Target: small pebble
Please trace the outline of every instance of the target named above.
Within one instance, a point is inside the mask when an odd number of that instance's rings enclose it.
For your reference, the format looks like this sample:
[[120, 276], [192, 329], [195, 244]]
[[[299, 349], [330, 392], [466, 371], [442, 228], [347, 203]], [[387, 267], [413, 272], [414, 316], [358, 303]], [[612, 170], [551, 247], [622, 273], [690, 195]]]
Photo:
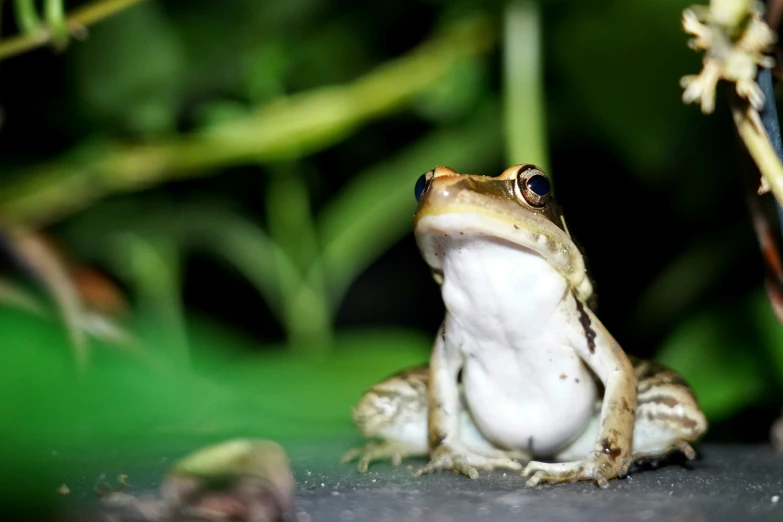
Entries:
[[777, 503], [779, 501], [780, 497], [777, 495], [771, 497], [771, 502], [773, 503]]

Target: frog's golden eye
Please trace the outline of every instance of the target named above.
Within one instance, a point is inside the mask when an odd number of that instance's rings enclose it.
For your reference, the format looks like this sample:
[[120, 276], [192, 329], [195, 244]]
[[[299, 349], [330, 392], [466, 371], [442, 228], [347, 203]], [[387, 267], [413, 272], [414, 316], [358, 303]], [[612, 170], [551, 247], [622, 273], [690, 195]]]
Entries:
[[517, 177], [517, 194], [523, 198], [525, 202], [534, 207], [540, 208], [545, 206], [551, 200], [551, 184], [546, 174], [537, 167], [530, 165], [525, 165], [518, 170]]
[[415, 185], [414, 192], [417, 202], [418, 202], [423, 194], [427, 189], [434, 175], [435, 170], [431, 170], [426, 173], [421, 175], [418, 179]]

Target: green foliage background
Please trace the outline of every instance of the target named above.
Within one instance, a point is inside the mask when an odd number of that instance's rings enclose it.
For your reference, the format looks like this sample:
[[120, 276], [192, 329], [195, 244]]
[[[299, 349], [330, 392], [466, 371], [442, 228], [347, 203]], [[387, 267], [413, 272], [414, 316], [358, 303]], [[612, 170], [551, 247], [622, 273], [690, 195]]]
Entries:
[[[121, 323], [140, 341], [130, 352], [92, 340], [87, 372], [77, 373], [62, 325], [8, 308], [0, 309], [3, 446], [18, 458], [69, 443], [94, 448], [177, 434], [198, 434], [209, 439], [239, 432], [284, 440], [351, 434], [350, 406], [367, 386], [390, 373], [425, 360], [442, 305], [410, 238], [414, 182], [420, 174], [441, 163], [463, 172], [497, 173], [511, 163], [537, 162], [551, 171], [572, 232], [585, 247], [599, 293], [599, 315], [631, 354], [654, 356], [680, 370], [693, 385], [719, 437], [758, 441], [780, 403], [783, 374], [783, 337], [763, 294], [761, 263], [742, 197], [741, 178], [750, 172], [723, 105], [709, 118], [680, 103], [679, 77], [699, 70], [701, 59], [687, 48], [678, 17], [689, 1], [626, 2], [621, 0], [476, 2], [472, 0], [374, 3], [310, 0], [148, 1], [134, 6], [90, 28], [88, 38], [57, 53], [42, 49], [1, 62], [0, 203], [6, 223], [42, 229], [59, 240], [73, 259], [100, 267], [121, 284], [132, 301], [132, 314]], [[752, 433], [726, 428], [748, 416], [760, 420]], [[6, 15], [5, 34], [20, 28]], [[422, 321], [404, 321], [406, 307]]]

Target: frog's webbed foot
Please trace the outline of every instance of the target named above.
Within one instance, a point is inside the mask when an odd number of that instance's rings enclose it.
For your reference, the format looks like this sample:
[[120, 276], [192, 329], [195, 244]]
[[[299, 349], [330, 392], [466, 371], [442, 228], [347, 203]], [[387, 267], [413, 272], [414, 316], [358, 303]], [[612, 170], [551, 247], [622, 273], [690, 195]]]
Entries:
[[680, 452], [685, 456], [687, 460], [694, 460], [697, 456], [695, 451], [691, 445], [685, 440], [678, 440], [659, 450], [649, 451], [639, 451], [634, 453], [632, 458], [634, 463], [645, 462], [656, 463], [674, 452]]
[[624, 459], [619, 456], [603, 453], [594, 453], [583, 460], [563, 463], [546, 463], [534, 461], [529, 463], [522, 472], [522, 476], [531, 476], [526, 483], [526, 487], [534, 487], [541, 483], [548, 483], [553, 484], [565, 482], [572, 482], [582, 480], [593, 480], [600, 488], [607, 488], [609, 480], [626, 474], [632, 459]]
[[352, 449], [345, 453], [341, 458], [341, 463], [346, 463], [358, 458], [357, 468], [361, 473], [366, 472], [370, 463], [380, 460], [390, 460], [394, 466], [399, 465], [404, 457], [415, 455], [420, 455], [421, 453], [402, 443], [387, 441], [383, 441], [378, 443], [368, 443], [361, 447]]
[[458, 472], [472, 479], [478, 478], [478, 470], [489, 470], [499, 468], [513, 470], [520, 470], [523, 465], [505, 455], [523, 455], [499, 451], [494, 455], [489, 456], [481, 455], [459, 446], [443, 444], [432, 450], [429, 463], [415, 472], [413, 476], [419, 476], [441, 470], [450, 470]]

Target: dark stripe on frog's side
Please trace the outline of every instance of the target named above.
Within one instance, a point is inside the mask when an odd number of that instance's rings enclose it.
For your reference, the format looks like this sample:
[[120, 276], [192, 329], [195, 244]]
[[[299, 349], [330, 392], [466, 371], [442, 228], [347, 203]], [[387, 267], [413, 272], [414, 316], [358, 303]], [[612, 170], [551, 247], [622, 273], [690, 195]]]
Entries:
[[687, 382], [678, 374], [660, 363], [642, 359], [629, 355], [628, 357], [634, 368], [637, 378], [637, 418], [643, 418], [650, 422], [664, 422], [676, 426], [687, 434], [686, 440], [695, 440], [703, 434], [708, 427], [699, 423], [696, 419], [685, 416], [676, 410], [682, 405], [690, 404], [692, 408], [698, 409], [695, 397]]
[[576, 308], [579, 315], [579, 321], [584, 330], [588, 345], [589, 350], [592, 355], [595, 351], [596, 346], [595, 341], [596, 333], [592, 328], [591, 320], [585, 309], [584, 305], [577, 295], [576, 290], [571, 290], [576, 304]]

